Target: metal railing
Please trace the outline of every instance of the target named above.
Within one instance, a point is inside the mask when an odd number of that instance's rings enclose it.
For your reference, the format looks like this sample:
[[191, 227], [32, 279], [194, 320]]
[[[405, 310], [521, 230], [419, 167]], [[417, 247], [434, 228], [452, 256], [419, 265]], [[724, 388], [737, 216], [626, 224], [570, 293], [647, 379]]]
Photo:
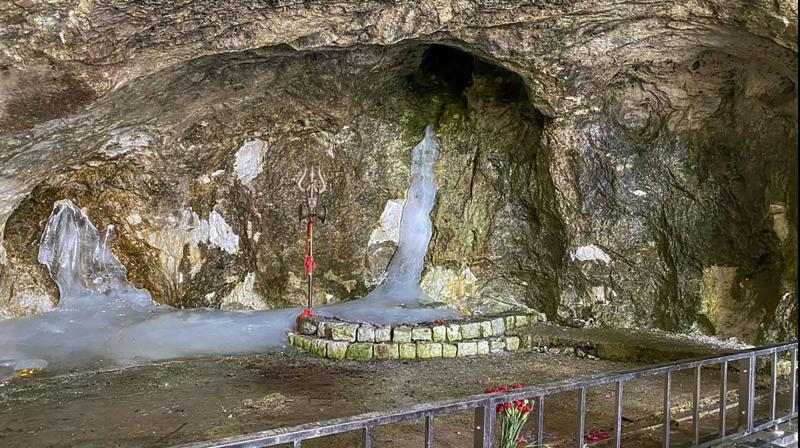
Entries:
[[[623, 373], [568, 380], [548, 385], [473, 396], [462, 399], [436, 402], [398, 411], [379, 412], [232, 437], [215, 441], [208, 441], [182, 445], [183, 448], [225, 448], [264, 447], [290, 443], [296, 448], [301, 447], [302, 441], [319, 437], [353, 431], [362, 431], [365, 448], [372, 448], [372, 433], [374, 428], [390, 424], [425, 419], [425, 448], [434, 448], [434, 417], [455, 412], [474, 409], [474, 448], [493, 448], [495, 443], [496, 405], [525, 398], [534, 401], [535, 444], [542, 446], [545, 397], [562, 392], [577, 391], [578, 422], [575, 434], [578, 448], [584, 445], [587, 389], [612, 383], [616, 386], [614, 444], [616, 448], [621, 447], [622, 423], [622, 404], [625, 382], [646, 377], [664, 376], [663, 427], [663, 446], [670, 446], [670, 429], [673, 373], [690, 369], [694, 371], [693, 381], [692, 426], [693, 446], [702, 447], [737, 438], [777, 425], [797, 417], [797, 355], [798, 343], [794, 342], [767, 346], [711, 358], [700, 358], [648, 367]], [[701, 368], [716, 365], [721, 367], [719, 414], [719, 432], [714, 439], [700, 443]], [[756, 362], [759, 357], [769, 357], [771, 362], [771, 383], [769, 399], [769, 417], [766, 422], [754, 423], [756, 376]], [[790, 413], [777, 416], [778, 358], [781, 352], [790, 352]], [[731, 363], [739, 363], [738, 432], [728, 434], [727, 422], [728, 368]]]

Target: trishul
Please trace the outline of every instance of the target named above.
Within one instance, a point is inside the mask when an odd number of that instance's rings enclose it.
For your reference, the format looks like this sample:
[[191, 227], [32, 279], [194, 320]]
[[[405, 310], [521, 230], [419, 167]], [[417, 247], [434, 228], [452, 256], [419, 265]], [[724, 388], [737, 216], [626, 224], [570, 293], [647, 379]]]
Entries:
[[314, 225], [317, 220], [324, 223], [326, 217], [327, 211], [325, 207], [320, 205], [320, 197], [327, 189], [321, 170], [316, 170], [312, 167], [310, 173], [306, 167], [297, 183], [298, 188], [302, 191], [304, 196], [303, 200], [299, 206], [299, 219], [301, 222], [306, 219], [308, 220], [307, 227], [307, 237], [306, 254], [304, 264], [304, 274], [308, 281], [307, 304], [307, 309], [312, 309], [314, 301], [313, 298], [313, 272], [316, 267], [313, 254], [313, 233]]

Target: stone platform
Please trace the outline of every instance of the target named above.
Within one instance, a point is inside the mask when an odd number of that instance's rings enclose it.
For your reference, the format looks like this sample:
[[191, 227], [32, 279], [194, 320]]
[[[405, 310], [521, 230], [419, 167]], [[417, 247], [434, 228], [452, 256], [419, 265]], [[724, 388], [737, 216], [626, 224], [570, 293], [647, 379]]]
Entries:
[[466, 321], [440, 321], [410, 325], [393, 326], [346, 322], [330, 318], [306, 317], [299, 319], [295, 332], [289, 333], [288, 338], [290, 344], [316, 356], [334, 359], [348, 359], [361, 361], [382, 360], [419, 360], [473, 356], [483, 356], [506, 351], [517, 351], [520, 346], [520, 338], [514, 334], [516, 329], [538, 322], [539, 316], [521, 314], [476, 318]]

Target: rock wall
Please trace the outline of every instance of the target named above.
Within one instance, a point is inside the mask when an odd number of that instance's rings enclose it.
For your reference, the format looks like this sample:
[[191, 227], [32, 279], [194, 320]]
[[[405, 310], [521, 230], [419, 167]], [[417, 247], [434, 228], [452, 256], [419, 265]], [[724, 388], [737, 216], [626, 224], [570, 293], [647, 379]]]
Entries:
[[410, 152], [428, 122], [436, 123], [442, 148], [438, 171], [439, 195], [423, 286], [430, 295], [470, 313], [496, 313], [530, 306], [563, 323], [594, 321], [602, 325], [702, 332], [754, 342], [789, 338], [797, 332], [797, 2], [672, 2], [560, 1], [437, 1], [272, 3], [221, 6], [209, 1], [144, 3], [67, 1], [14, 3], [0, 8], [0, 192], [0, 315], [11, 317], [49, 310], [57, 301], [55, 287], [35, 260], [39, 235], [54, 201], [70, 197], [100, 225], [118, 224], [118, 237], [112, 249], [126, 266], [132, 282], [151, 291], [156, 300], [180, 307], [271, 308], [303, 303], [302, 265], [303, 229], [295, 217], [298, 198], [294, 180], [306, 163], [321, 166], [329, 179], [331, 219], [318, 230], [318, 296], [329, 303], [360, 297], [377, 284], [396, 244], [398, 211], [407, 188]]

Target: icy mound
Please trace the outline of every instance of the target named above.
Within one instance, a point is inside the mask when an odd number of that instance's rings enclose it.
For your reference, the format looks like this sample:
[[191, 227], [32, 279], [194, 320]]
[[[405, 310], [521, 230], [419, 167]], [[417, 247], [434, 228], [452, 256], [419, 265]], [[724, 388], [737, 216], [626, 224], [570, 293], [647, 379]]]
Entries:
[[[287, 309], [263, 312], [228, 312], [217, 310], [180, 310], [153, 302], [148, 292], [133, 286], [127, 281], [125, 268], [108, 248], [114, 233], [113, 225], [100, 232], [81, 209], [67, 199], [56, 203], [41, 240], [38, 260], [47, 266], [60, 291], [60, 302], [55, 310], [40, 315], [0, 322], [0, 379], [20, 369], [53, 366], [60, 367], [94, 366], [98, 367], [134, 365], [156, 360], [216, 355], [242, 354], [269, 351], [286, 345], [286, 332], [292, 328], [300, 309]], [[433, 169], [438, 153], [438, 144], [432, 128], [428, 126], [424, 140], [413, 150], [412, 181], [403, 215], [399, 247], [388, 268], [386, 281], [364, 299], [320, 308], [321, 312], [352, 321], [367, 321], [390, 324], [411, 323], [453, 317], [457, 314], [452, 310], [428, 308], [430, 300], [418, 286], [431, 233], [430, 212], [435, 202], [436, 188]]]

